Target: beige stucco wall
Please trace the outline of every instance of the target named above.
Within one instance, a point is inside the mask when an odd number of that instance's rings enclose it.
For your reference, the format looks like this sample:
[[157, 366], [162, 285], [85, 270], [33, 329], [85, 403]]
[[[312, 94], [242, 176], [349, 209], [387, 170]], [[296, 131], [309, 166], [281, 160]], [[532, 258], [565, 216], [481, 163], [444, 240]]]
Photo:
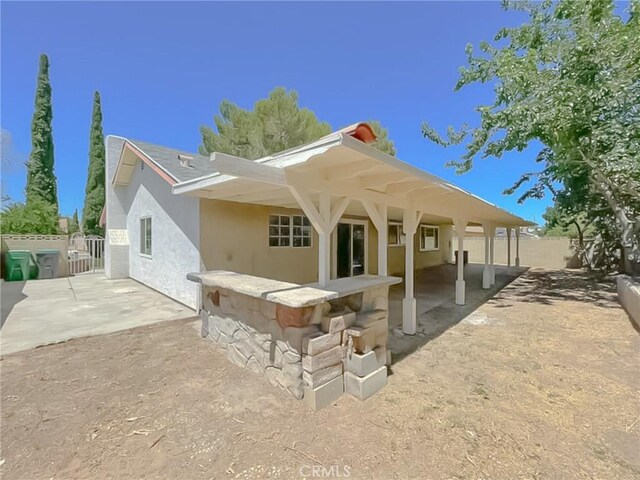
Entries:
[[[571, 239], [564, 237], [520, 237], [520, 265], [524, 266], [555, 269], [574, 266], [574, 253], [571, 248]], [[464, 239], [464, 249], [469, 251], [469, 261], [473, 263], [484, 263], [484, 237], [474, 237]], [[496, 237], [495, 242], [495, 247], [494, 259], [496, 264], [507, 265], [507, 237]], [[515, 265], [516, 247], [516, 240], [512, 237], [511, 248], [511, 265]]]
[[[268, 247], [268, 223], [270, 214], [280, 214], [293, 215], [303, 214], [302, 210], [281, 208], [215, 200], [201, 199], [200, 208], [200, 248], [202, 261], [206, 270], [222, 269], [296, 283], [309, 283], [317, 281], [317, 270], [318, 240], [317, 233], [313, 231], [311, 248], [275, 247]], [[449, 257], [449, 248], [451, 237], [451, 226], [441, 226], [440, 235], [440, 250], [431, 252], [420, 252], [417, 234], [415, 238], [414, 260], [417, 269], [444, 263]], [[367, 221], [368, 235], [367, 255], [368, 273], [377, 274], [377, 232], [370, 220], [360, 218]], [[388, 248], [389, 274], [403, 275], [405, 246]]]
[[37, 251], [43, 249], [59, 249], [57, 277], [65, 277], [69, 276], [68, 256], [68, 235], [2, 235], [1, 245], [2, 255], [2, 268], [4, 273], [4, 253], [8, 250], [29, 250], [37, 262], [36, 255]]
[[317, 281], [317, 234], [313, 231], [312, 246], [308, 248], [276, 247], [268, 247], [268, 228], [269, 214], [302, 214], [296, 210], [232, 202], [202, 199], [200, 206], [200, 248], [202, 261], [206, 270], [222, 269], [296, 283], [306, 283]]

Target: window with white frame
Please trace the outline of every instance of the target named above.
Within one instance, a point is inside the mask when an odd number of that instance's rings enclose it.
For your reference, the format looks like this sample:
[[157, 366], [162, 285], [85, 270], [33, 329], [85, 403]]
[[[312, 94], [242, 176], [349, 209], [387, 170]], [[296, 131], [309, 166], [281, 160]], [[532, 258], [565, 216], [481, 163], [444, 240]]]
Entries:
[[420, 251], [430, 251], [439, 249], [439, 227], [435, 226], [427, 225], [420, 225]]
[[287, 215], [269, 215], [269, 246], [274, 247], [287, 247], [291, 245], [291, 217]]
[[388, 227], [388, 246], [398, 246], [402, 245], [402, 224], [398, 222], [389, 222]]
[[311, 247], [312, 229], [309, 219], [302, 215], [269, 215], [269, 246], [274, 247]]
[[300, 215], [296, 215], [292, 217], [293, 222], [292, 235], [292, 241], [291, 243], [293, 247], [311, 247], [311, 225], [309, 220], [306, 216]]
[[140, 218], [140, 254], [151, 256], [152, 252], [152, 221], [151, 217]]

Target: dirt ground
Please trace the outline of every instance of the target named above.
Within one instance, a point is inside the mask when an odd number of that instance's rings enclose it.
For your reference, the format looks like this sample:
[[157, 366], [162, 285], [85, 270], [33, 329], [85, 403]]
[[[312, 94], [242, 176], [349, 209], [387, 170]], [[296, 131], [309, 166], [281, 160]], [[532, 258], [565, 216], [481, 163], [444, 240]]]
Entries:
[[[523, 275], [469, 316], [423, 337], [423, 345], [393, 364], [386, 388], [364, 403], [347, 396], [316, 414], [252, 373], [232, 365], [212, 343], [198, 337], [191, 320], [162, 323], [110, 335], [85, 338], [9, 355], [1, 359], [1, 476], [6, 479], [199, 478], [333, 478], [522, 479], [640, 478], [640, 336], [618, 304], [612, 283], [591, 281], [577, 272], [535, 271]], [[447, 313], [434, 309], [429, 315], [440, 324]]]

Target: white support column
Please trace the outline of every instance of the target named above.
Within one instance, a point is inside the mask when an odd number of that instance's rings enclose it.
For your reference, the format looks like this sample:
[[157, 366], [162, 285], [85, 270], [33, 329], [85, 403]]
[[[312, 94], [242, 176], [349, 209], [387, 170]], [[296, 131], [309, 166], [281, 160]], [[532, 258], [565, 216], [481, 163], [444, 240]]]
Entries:
[[495, 266], [494, 262], [495, 244], [495, 228], [494, 228], [491, 235], [490, 240], [490, 282], [491, 286], [495, 285]]
[[457, 279], [455, 285], [455, 303], [458, 305], [465, 305], [465, 295], [464, 266], [464, 240], [467, 223], [467, 219], [454, 219], [454, 222], [456, 230], [458, 243]]
[[414, 209], [408, 209], [403, 212], [403, 231], [405, 235], [405, 297], [402, 304], [403, 308], [403, 333], [412, 335], [416, 333], [417, 322], [416, 305], [416, 301], [414, 293], [414, 239], [416, 230], [423, 212], [419, 212]]
[[490, 239], [494, 233], [494, 228], [491, 224], [485, 223], [487, 224], [483, 224], [484, 240], [485, 253], [484, 258], [484, 264], [482, 282], [482, 289], [489, 289], [491, 286], [491, 276], [490, 255]]
[[317, 209], [306, 191], [299, 187], [291, 185], [289, 187], [295, 199], [318, 233], [319, 238], [318, 243], [318, 282], [321, 286], [325, 286], [330, 282], [331, 268], [331, 233], [344, 213], [351, 199], [344, 197], [332, 210], [331, 205], [331, 195], [327, 193], [319, 193], [318, 207]]
[[510, 267], [511, 265], [511, 228], [507, 227], [506, 229], [507, 241], [507, 266]]
[[378, 241], [377, 245], [378, 249], [378, 275], [383, 276], [388, 276], [388, 212], [387, 205], [383, 204], [375, 204], [369, 201], [363, 200], [362, 203], [377, 231], [378, 235]]
[[520, 246], [520, 227], [516, 227], [516, 247], [515, 266], [518, 267], [520, 266], [519, 248]]
[[319, 236], [318, 269], [318, 279], [321, 286], [326, 286], [330, 280], [330, 250], [331, 252], [330, 245], [331, 229], [329, 225], [331, 214], [331, 200], [330, 195], [322, 192], [319, 196], [319, 213], [325, 227], [322, 232], [318, 232]]

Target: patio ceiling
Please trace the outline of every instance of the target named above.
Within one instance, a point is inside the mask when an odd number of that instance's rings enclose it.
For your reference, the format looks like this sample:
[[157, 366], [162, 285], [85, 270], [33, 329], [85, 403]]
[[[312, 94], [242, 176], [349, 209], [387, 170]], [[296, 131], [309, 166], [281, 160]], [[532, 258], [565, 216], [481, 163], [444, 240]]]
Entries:
[[344, 214], [368, 216], [362, 201], [387, 205], [389, 220], [402, 220], [404, 209], [414, 209], [423, 213], [420, 221], [434, 223], [453, 223], [454, 218], [465, 217], [471, 226], [491, 223], [497, 226], [512, 227], [532, 225], [532, 223], [508, 212], [456, 186], [387, 154], [346, 134], [337, 132], [312, 143], [254, 161], [244, 159], [225, 154], [214, 153], [211, 157], [212, 165], [218, 172], [178, 183], [172, 187], [175, 194], [187, 194], [206, 198], [300, 209], [296, 192], [303, 192], [311, 202], [317, 202], [321, 193], [333, 196], [332, 204], [337, 205], [344, 198], [361, 201], [351, 201]]

